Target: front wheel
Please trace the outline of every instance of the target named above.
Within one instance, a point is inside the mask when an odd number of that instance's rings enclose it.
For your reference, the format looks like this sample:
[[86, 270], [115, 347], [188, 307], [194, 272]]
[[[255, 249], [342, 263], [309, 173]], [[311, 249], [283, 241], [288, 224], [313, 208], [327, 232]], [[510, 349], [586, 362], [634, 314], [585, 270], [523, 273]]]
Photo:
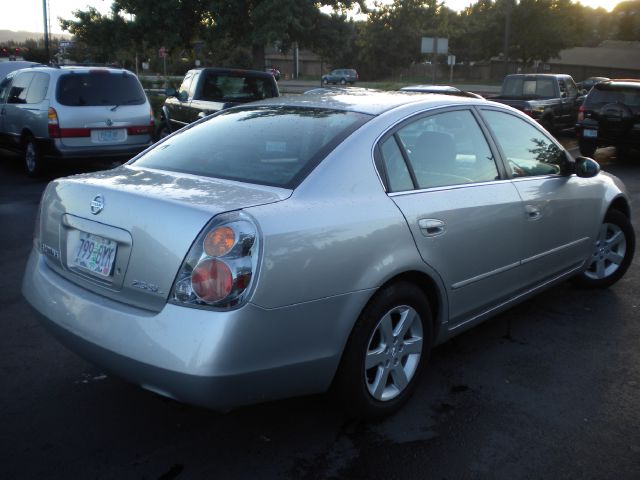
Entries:
[[429, 354], [432, 340], [432, 319], [428, 302], [421, 290], [411, 283], [400, 282], [391, 285], [376, 294], [362, 312], [349, 338], [333, 387], [334, 392], [348, 413], [358, 417], [377, 417], [393, 413], [410, 397]]
[[630, 265], [634, 254], [635, 246], [635, 234], [629, 219], [622, 213], [616, 210], [610, 210], [606, 215], [602, 224], [591, 255], [588, 268], [576, 278], [577, 283], [583, 286], [593, 288], [605, 288], [611, 286], [623, 276]]
[[161, 139], [166, 137], [172, 133], [171, 127], [166, 123], [168, 122], [162, 122], [158, 128], [156, 132], [156, 140], [161, 140]]
[[344, 78], [340, 80], [340, 84], [342, 85], [346, 85], [346, 83], [347, 83], [345, 79]]

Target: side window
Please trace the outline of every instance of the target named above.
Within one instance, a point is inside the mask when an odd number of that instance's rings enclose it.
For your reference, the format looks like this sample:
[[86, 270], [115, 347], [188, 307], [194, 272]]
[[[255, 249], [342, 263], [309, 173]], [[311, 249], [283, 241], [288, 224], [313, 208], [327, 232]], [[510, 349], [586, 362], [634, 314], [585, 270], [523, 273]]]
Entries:
[[558, 81], [559, 85], [560, 93], [563, 94], [563, 93], [566, 94], [568, 93], [566, 85], [563, 79]]
[[188, 94], [189, 98], [191, 98], [195, 97], [195, 91], [198, 85], [198, 79], [200, 75], [200, 72], [196, 72], [193, 76], [192, 79], [191, 84], [189, 88], [189, 92]]
[[189, 96], [189, 91], [193, 77], [193, 72], [187, 72], [183, 81], [178, 90], [178, 95], [181, 100], [186, 100]]
[[564, 151], [538, 129], [524, 120], [507, 113], [489, 110], [484, 110], [482, 112], [502, 149], [512, 172], [512, 177], [520, 177], [557, 174], [561, 174], [561, 165], [567, 160]]
[[403, 127], [397, 132], [397, 136], [406, 152], [410, 168], [413, 172], [417, 185], [420, 189], [497, 180], [499, 173], [494, 159], [483, 133], [470, 110], [459, 110], [423, 117]]
[[394, 136], [387, 138], [380, 146], [380, 149], [386, 172], [388, 181], [388, 188], [390, 192], [406, 191], [414, 189], [414, 185], [412, 180], [406, 163]]
[[39, 103], [43, 101], [47, 93], [50, 78], [48, 74], [41, 72], [37, 72], [39, 73], [35, 73], [34, 77], [29, 87], [26, 97], [26, 104], [35, 104]]
[[22, 103], [26, 103], [26, 98], [29, 85], [34, 75], [35, 74], [31, 73], [23, 73], [16, 76], [9, 92], [7, 103], [11, 103], [15, 104]]
[[13, 78], [13, 76], [6, 76], [0, 83], [0, 104], [4, 104], [6, 102], [10, 89], [10, 85]]
[[577, 96], [578, 92], [577, 87], [573, 81], [569, 79], [567, 79], [566, 84], [568, 95], [571, 97]]

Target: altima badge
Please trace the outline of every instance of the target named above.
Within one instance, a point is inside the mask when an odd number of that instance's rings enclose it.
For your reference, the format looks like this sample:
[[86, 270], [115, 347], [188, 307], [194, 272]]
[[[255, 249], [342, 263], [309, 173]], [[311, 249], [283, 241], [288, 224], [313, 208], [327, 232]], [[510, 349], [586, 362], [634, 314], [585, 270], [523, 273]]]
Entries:
[[95, 215], [99, 214], [104, 208], [104, 199], [102, 195], [98, 195], [96, 196], [95, 196], [90, 205], [91, 213]]

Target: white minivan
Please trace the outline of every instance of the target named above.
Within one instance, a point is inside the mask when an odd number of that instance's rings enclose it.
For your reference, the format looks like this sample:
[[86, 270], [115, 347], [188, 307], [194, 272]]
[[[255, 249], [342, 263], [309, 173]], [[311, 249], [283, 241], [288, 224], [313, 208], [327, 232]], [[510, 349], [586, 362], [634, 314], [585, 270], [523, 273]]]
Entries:
[[146, 95], [136, 75], [124, 69], [97, 67], [56, 67], [40, 65], [10, 72], [0, 83], [0, 146], [22, 152], [27, 173], [32, 176], [40, 175], [52, 159], [94, 159], [105, 158], [117, 160], [127, 160], [151, 145], [154, 128], [154, 117]]

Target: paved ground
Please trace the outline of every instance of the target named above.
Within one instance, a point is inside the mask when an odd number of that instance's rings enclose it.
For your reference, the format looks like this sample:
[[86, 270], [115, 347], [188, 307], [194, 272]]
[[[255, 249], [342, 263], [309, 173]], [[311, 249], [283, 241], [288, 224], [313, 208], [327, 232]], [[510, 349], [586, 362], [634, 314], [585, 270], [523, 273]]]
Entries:
[[[40, 326], [20, 296], [20, 282], [32, 235], [36, 207], [46, 182], [26, 179], [17, 160], [0, 152], [0, 395], [0, 478], [13, 479], [290, 479], [597, 479], [638, 480], [640, 469], [640, 254], [623, 280], [610, 290], [593, 292], [563, 284], [436, 348], [414, 397], [398, 415], [377, 423], [349, 423], [319, 395], [246, 408], [223, 415], [169, 401], [133, 386], [94, 367], [61, 346]], [[606, 150], [597, 153], [601, 163], [626, 181], [636, 205], [634, 221], [640, 227], [640, 159], [621, 161]]]

